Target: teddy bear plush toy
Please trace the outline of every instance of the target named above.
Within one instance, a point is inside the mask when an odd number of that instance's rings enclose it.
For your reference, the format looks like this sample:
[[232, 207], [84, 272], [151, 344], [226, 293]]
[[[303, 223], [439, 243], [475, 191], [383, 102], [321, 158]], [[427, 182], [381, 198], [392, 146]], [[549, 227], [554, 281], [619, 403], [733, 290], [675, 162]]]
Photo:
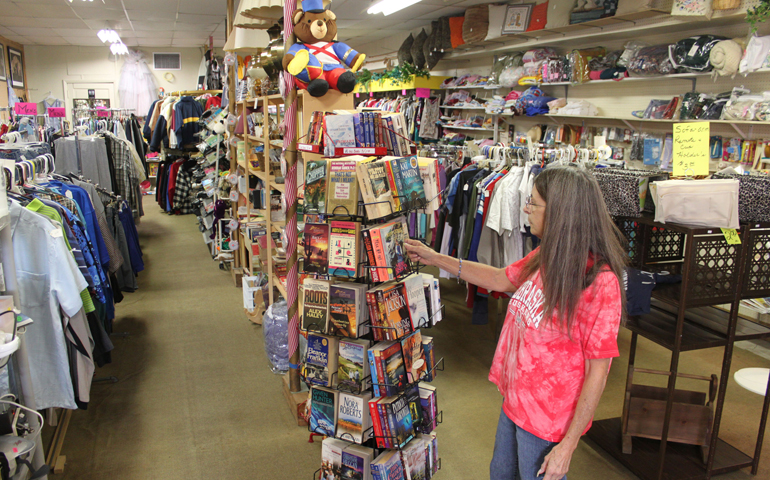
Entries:
[[[307, 90], [312, 97], [323, 97], [330, 88], [345, 93], [352, 92], [356, 84], [355, 72], [359, 70], [367, 57], [343, 43], [336, 41], [337, 33], [336, 15], [331, 11], [324, 8], [322, 0], [303, 0], [301, 9], [295, 11], [292, 17], [297, 43], [292, 46], [283, 58], [283, 68], [294, 76], [298, 88]], [[348, 71], [347, 66], [353, 71]]]

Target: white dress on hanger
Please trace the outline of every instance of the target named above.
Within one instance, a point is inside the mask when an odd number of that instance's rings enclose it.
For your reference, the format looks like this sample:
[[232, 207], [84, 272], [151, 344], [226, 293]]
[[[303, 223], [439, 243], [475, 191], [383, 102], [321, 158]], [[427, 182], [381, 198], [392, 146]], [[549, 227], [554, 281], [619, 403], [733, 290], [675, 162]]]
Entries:
[[158, 97], [158, 86], [156, 78], [150, 70], [141, 52], [130, 52], [126, 58], [122, 68], [119, 86], [119, 92], [121, 107], [132, 110], [135, 115], [144, 115], [149, 109], [152, 104]]

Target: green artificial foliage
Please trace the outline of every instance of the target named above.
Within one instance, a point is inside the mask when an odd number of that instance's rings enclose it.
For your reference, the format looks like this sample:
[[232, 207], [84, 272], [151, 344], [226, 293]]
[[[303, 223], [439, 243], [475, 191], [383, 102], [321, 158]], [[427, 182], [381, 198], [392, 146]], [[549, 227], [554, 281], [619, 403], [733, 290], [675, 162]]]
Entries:
[[430, 71], [417, 68], [409, 63], [405, 63], [390, 70], [386, 70], [380, 73], [373, 73], [367, 69], [361, 70], [357, 75], [358, 83], [364, 87], [367, 92], [370, 91], [371, 84], [374, 82], [383, 82], [390, 81], [392, 86], [404, 82], [408, 82], [414, 77], [421, 77], [430, 78]]
[[756, 33], [759, 23], [765, 22], [770, 16], [770, 0], [761, 0], [761, 3], [757, 6], [747, 10], [747, 15], [746, 19], [751, 27], [751, 34]]

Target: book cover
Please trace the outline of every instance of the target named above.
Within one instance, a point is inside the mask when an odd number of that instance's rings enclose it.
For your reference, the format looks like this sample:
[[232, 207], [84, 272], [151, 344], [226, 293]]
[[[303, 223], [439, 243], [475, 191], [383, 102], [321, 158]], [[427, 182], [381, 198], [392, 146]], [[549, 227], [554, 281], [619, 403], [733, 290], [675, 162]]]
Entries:
[[322, 441], [322, 467], [321, 465], [322, 478], [340, 478], [342, 470], [342, 456], [347, 444], [343, 441], [332, 438], [327, 438]]
[[344, 221], [332, 221], [329, 227], [329, 243], [328, 268], [329, 274], [334, 276], [352, 279], [359, 277], [359, 270], [358, 266], [360, 255], [360, 251], [359, 240], [361, 231], [361, 227], [360, 223]]
[[404, 157], [394, 161], [398, 166], [400, 176], [400, 188], [399, 193], [402, 203], [402, 209], [411, 210], [425, 207], [427, 202], [426, 194], [420, 172], [418, 161], [416, 156]]
[[382, 118], [381, 121], [383, 132], [384, 143], [386, 148], [386, 153], [389, 155], [394, 155], [394, 147], [392, 142], [388, 125], [388, 122], [386, 118]]
[[332, 144], [333, 148], [356, 147], [355, 132], [355, 128], [354, 119], [352, 114], [338, 114], [336, 115], [326, 115], [326, 128], [328, 137]]
[[379, 312], [378, 313], [379, 322], [381, 326], [381, 335], [384, 340], [391, 341], [397, 339], [396, 331], [395, 327], [388, 325], [387, 313], [383, 291], [383, 289], [388, 287], [388, 284], [383, 287], [379, 287], [374, 291], [376, 304], [375, 307]]
[[381, 328], [382, 324], [380, 317], [380, 312], [377, 303], [376, 293], [374, 290], [366, 291], [366, 301], [369, 314], [369, 318], [373, 333], [374, 340], [379, 341], [383, 340], [383, 332]]
[[371, 398], [371, 393], [367, 393], [360, 395], [356, 395], [344, 392], [339, 393], [337, 428], [337, 437], [341, 439], [360, 444], [368, 440], [370, 424], [368, 406], [368, 402]]
[[404, 465], [406, 480], [424, 480], [427, 478], [426, 465], [426, 449], [425, 442], [419, 437], [415, 437], [407, 444], [402, 451], [402, 458]]
[[328, 171], [329, 165], [326, 159], [308, 160], [306, 164], [304, 211], [306, 213], [315, 213], [326, 214], [327, 195]]
[[390, 331], [393, 335], [392, 340], [400, 339], [406, 335], [412, 332], [411, 320], [410, 318], [409, 307], [407, 303], [404, 285], [400, 283], [388, 283], [382, 290], [382, 300], [384, 304], [384, 313], [383, 318], [386, 326], [395, 329]]
[[303, 295], [302, 330], [312, 330], [318, 332], [322, 332], [327, 331], [328, 315], [328, 298], [330, 285], [328, 281], [309, 278], [303, 279]]
[[338, 339], [336, 338], [314, 333], [308, 333], [308, 341], [306, 354], [305, 371], [305, 376], [308, 383], [325, 387], [335, 387], [337, 380], [336, 376], [331, 377], [338, 369]]
[[357, 164], [357, 170], [360, 190], [364, 200], [367, 217], [371, 220], [387, 216], [393, 212], [392, 205], [393, 199], [389, 189], [387, 177], [384, 167], [384, 162], [373, 161], [361, 162]]
[[366, 379], [369, 375], [369, 359], [368, 348], [369, 342], [365, 340], [352, 339], [348, 340], [344, 339], [339, 342], [338, 388], [346, 387], [352, 392], [362, 392], [368, 388], [369, 383]]
[[342, 461], [342, 472], [341, 479], [350, 480], [371, 480], [370, 465], [374, 457], [374, 451], [372, 448], [355, 445], [349, 445], [343, 450]]
[[[376, 258], [374, 254], [373, 246], [372, 241], [369, 230], [362, 230], [362, 235], [368, 266], [372, 266], [376, 265]], [[379, 277], [377, 273], [377, 269], [367, 269], [371, 276], [373, 282], [379, 282]]]
[[[387, 262], [384, 243], [383, 243], [380, 229], [383, 228], [379, 226], [370, 228], [369, 232], [372, 243], [375, 260], [375, 262], [371, 265], [381, 267], [386, 267], [390, 265]], [[378, 269], [373, 269], [381, 282], [394, 278], [391, 269], [385, 268], [376, 268]]]
[[327, 212], [332, 215], [358, 215], [358, 208], [359, 192], [356, 171], [356, 163], [364, 158], [362, 157], [346, 157], [348, 158], [334, 159], [330, 160], [329, 175], [329, 190], [327, 196], [328, 201]]
[[372, 381], [373, 393], [375, 397], [382, 397], [380, 390], [379, 385], [379, 374], [377, 370], [377, 359], [375, 353], [373, 349], [369, 349], [366, 351], [368, 359], [369, 369], [371, 373]]
[[423, 289], [425, 302], [428, 313], [428, 322], [427, 326], [433, 326], [433, 317], [434, 315], [432, 297], [432, 282], [426, 282], [423, 276], [420, 275], [423, 280]]
[[357, 338], [358, 327], [356, 297], [356, 289], [348, 287], [344, 284], [330, 285], [329, 296], [329, 333], [339, 336], [353, 338]]
[[381, 480], [387, 480], [386, 473], [385, 469], [388, 462], [391, 462], [393, 457], [399, 455], [399, 451], [390, 450], [386, 450], [381, 452], [371, 464], [371, 469], [373, 477], [377, 478]]
[[[381, 226], [377, 230], [380, 236], [380, 245], [383, 251], [385, 259], [384, 265], [390, 266], [389, 272], [392, 278], [398, 277], [407, 273], [410, 269], [410, 264], [404, 244], [409, 237], [409, 233], [405, 217], [400, 217], [394, 221]], [[377, 245], [373, 243], [375, 247], [375, 253], [377, 253]]]
[[405, 390], [404, 394], [412, 416], [413, 424], [416, 431], [423, 423], [423, 409], [422, 407], [419, 388], [417, 384], [412, 384]]
[[356, 144], [356, 147], [361, 147], [364, 145], [363, 138], [363, 130], [361, 120], [361, 114], [357, 113], [353, 115]]
[[392, 402], [395, 397], [391, 396], [382, 399], [378, 404], [378, 407], [381, 425], [383, 429], [384, 441], [386, 448], [395, 448], [394, 438], [395, 426], [393, 422], [393, 417], [388, 415], [388, 404]]
[[406, 374], [400, 342], [392, 342], [394, 343], [380, 352], [381, 358], [381, 362], [384, 372], [383, 378], [385, 379], [387, 394], [391, 395], [395, 395], [406, 385], [408, 380]]
[[390, 116], [384, 118], [387, 128], [386, 134], [389, 140], [391, 148], [389, 155], [398, 156], [402, 155], [399, 143], [396, 136], [393, 120]]
[[420, 330], [416, 330], [401, 340], [405, 371], [407, 372], [407, 378], [409, 383], [420, 381], [427, 370], [427, 365], [424, 354], [422, 338]]
[[420, 382], [419, 387], [419, 396], [421, 409], [423, 413], [423, 422], [419, 426], [419, 430], [423, 433], [429, 433], [436, 429], [437, 425], [437, 409], [436, 390], [433, 386], [423, 382]]
[[430, 327], [430, 314], [426, 303], [425, 290], [423, 283], [423, 279], [420, 274], [414, 273], [402, 281], [405, 288], [407, 301], [409, 308], [412, 327], [413, 330]]
[[405, 397], [399, 396], [394, 401], [387, 404], [388, 413], [392, 415], [395, 428], [394, 436], [397, 442], [397, 447], [401, 448], [409, 442], [414, 436], [413, 420], [409, 406]]
[[329, 225], [321, 223], [305, 223], [303, 236], [304, 244], [304, 263], [303, 270], [308, 273], [326, 274], [328, 270], [329, 260]]
[[337, 402], [337, 392], [332, 390], [320, 387], [313, 387], [311, 394], [310, 428], [312, 432], [319, 433], [327, 436], [334, 437], [335, 433]]
[[420, 157], [418, 160], [418, 164], [427, 202], [427, 208], [429, 213], [439, 210], [441, 205], [441, 200], [439, 196], [438, 183], [438, 169], [437, 167], [438, 159], [432, 158], [424, 158]]
[[433, 337], [423, 336], [422, 339], [422, 345], [423, 353], [426, 365], [426, 376], [425, 380], [429, 382], [433, 381], [436, 375], [437, 371], [435, 370], [436, 364], [435, 358], [434, 349]]

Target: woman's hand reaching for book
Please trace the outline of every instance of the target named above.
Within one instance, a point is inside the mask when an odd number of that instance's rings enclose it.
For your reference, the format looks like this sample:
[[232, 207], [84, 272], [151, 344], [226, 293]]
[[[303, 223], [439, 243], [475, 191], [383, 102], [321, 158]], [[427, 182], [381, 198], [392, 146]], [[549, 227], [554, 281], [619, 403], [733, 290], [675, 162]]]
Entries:
[[405, 247], [411, 261], [414, 262], [419, 262], [425, 265], [431, 266], [435, 265], [435, 261], [438, 255], [435, 251], [428, 247], [418, 240], [407, 239], [405, 242]]

